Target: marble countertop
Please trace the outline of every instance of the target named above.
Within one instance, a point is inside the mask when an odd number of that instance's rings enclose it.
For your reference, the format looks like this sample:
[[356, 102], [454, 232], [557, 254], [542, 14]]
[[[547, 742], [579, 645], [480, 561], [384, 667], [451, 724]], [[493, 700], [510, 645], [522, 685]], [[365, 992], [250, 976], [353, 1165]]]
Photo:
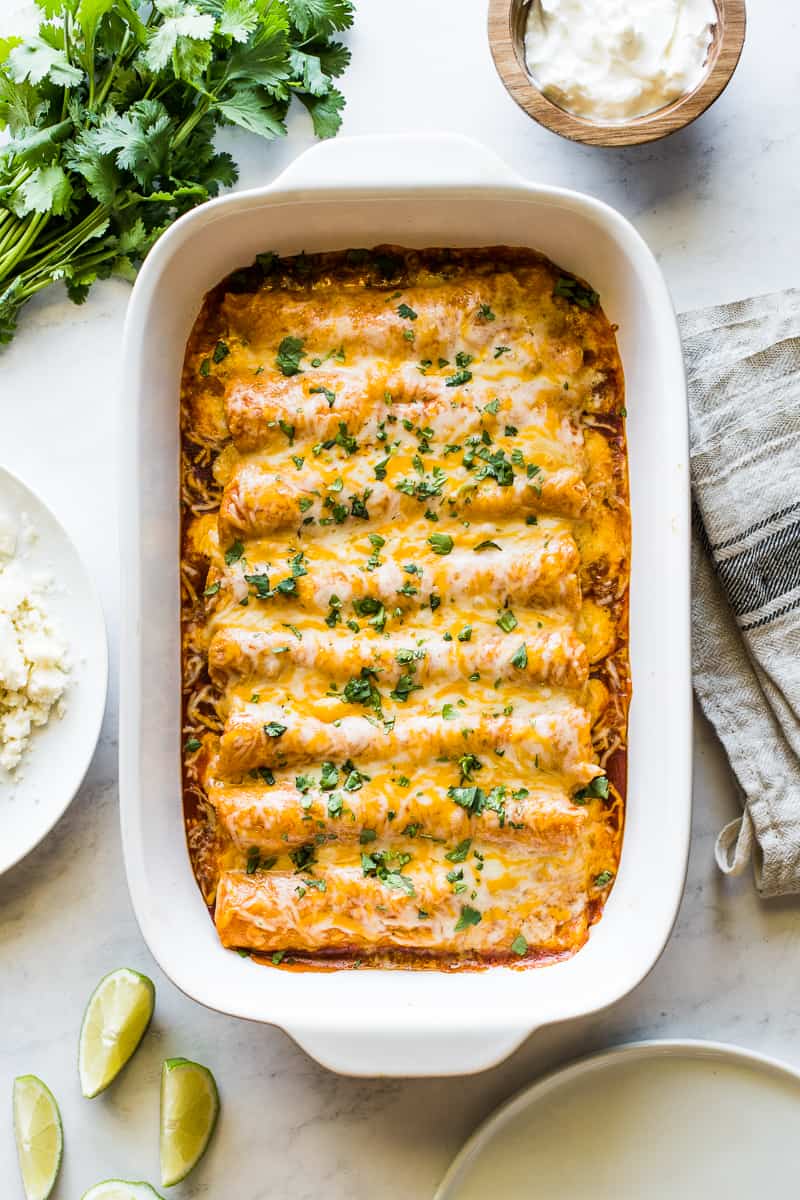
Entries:
[[[450, 1080], [363, 1081], [337, 1077], [312, 1062], [279, 1030], [225, 1018], [189, 1002], [160, 974], [142, 941], [128, 901], [117, 814], [118, 594], [115, 443], [120, 339], [128, 285], [108, 281], [79, 309], [55, 293], [30, 306], [16, 342], [0, 358], [0, 461], [40, 492], [70, 531], [99, 586], [107, 617], [112, 657], [111, 693], [99, 748], [83, 788], [67, 814], [35, 853], [0, 880], [0, 1111], [7, 1115], [11, 1078], [26, 1071], [43, 1075], [61, 1101], [67, 1152], [56, 1200], [72, 1200], [105, 1176], [157, 1179], [158, 1078], [162, 1057], [184, 1054], [211, 1065], [221, 1085], [224, 1113], [211, 1153], [176, 1196], [247, 1200], [360, 1200], [429, 1197], [452, 1155], [480, 1119], [544, 1068], [608, 1043], [644, 1037], [692, 1036], [728, 1040], [800, 1063], [800, 999], [796, 985], [800, 906], [792, 901], [760, 902], [749, 879], [723, 880], [711, 853], [716, 830], [737, 811], [736, 787], [715, 738], [701, 718], [696, 726], [693, 841], [686, 892], [674, 933], [658, 965], [635, 993], [606, 1013], [538, 1033], [507, 1062], [480, 1076]], [[748, 39], [736, 77], [716, 107], [693, 126], [661, 144], [625, 150], [593, 150], [566, 143], [535, 125], [511, 102], [494, 73], [485, 34], [486, 0], [360, 0], [347, 92], [346, 134], [444, 128], [476, 136], [529, 177], [592, 192], [630, 216], [656, 252], [680, 309], [798, 284], [800, 269], [800, 128], [796, 119], [798, 12], [793, 0], [762, 0], [751, 5]], [[80, 1098], [75, 1062], [78, 1030], [87, 995], [102, 974], [125, 963], [153, 976], [159, 995], [154, 1027], [131, 1066], [109, 1093], [89, 1103]], [[267, 147], [245, 136], [231, 138], [245, 186], [267, 181], [312, 141], [304, 114], [294, 114], [286, 141]], [[3, 1196], [19, 1196], [10, 1121], [0, 1118], [0, 1174]], [[0, 0], [0, 34], [18, 25], [21, 0]], [[641, 802], [669, 805], [670, 796], [651, 796]]]

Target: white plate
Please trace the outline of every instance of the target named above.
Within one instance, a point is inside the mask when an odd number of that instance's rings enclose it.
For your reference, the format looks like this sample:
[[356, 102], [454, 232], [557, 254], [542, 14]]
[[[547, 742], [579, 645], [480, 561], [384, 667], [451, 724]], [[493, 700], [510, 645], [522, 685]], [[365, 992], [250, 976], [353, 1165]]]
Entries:
[[36, 730], [14, 778], [0, 771], [0, 875], [14, 865], [45, 837], [68, 807], [85, 776], [97, 742], [105, 706], [108, 674], [107, 638], [102, 610], [92, 583], [70, 538], [43, 502], [20, 481], [0, 467], [0, 513], [7, 514], [18, 527], [24, 515], [29, 519], [37, 536], [30, 546], [21, 550], [26, 572], [44, 572], [53, 577], [53, 586], [47, 595], [47, 608], [58, 623], [69, 648], [71, 671], [65, 698], [65, 715]]
[[547, 1077], [513, 1098], [478, 1129], [456, 1158], [433, 1200], [485, 1200], [493, 1195], [508, 1200], [690, 1200], [751, 1200], [759, 1196], [795, 1195], [800, 1167], [800, 1074], [782, 1063], [736, 1047], [702, 1041], [653, 1041], [618, 1047], [578, 1062]]

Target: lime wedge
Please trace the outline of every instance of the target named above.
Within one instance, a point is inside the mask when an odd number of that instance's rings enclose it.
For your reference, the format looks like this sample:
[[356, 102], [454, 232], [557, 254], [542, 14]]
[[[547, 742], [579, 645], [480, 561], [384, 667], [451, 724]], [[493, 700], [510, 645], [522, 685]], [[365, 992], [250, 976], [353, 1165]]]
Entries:
[[155, 1003], [155, 990], [151, 979], [133, 970], [122, 967], [110, 973], [101, 980], [88, 1002], [81, 1027], [79, 1045], [79, 1073], [83, 1096], [93, 1098], [110, 1085], [135, 1052], [150, 1023]]
[[83, 1195], [82, 1200], [162, 1200], [155, 1191], [147, 1182], [133, 1182], [114, 1179], [110, 1179], [99, 1183], [92, 1187]]
[[63, 1148], [63, 1138], [60, 1114], [55, 1098], [45, 1084], [36, 1076], [26, 1075], [15, 1078], [13, 1089], [13, 1116], [18, 1158], [26, 1200], [46, 1200], [53, 1188], [60, 1168]]
[[220, 1107], [217, 1087], [213, 1076], [208, 1068], [182, 1058], [174, 1058], [163, 1062], [161, 1085], [160, 1144], [161, 1181], [164, 1186], [171, 1186], [182, 1180], [197, 1164], [205, 1152], [215, 1127]]

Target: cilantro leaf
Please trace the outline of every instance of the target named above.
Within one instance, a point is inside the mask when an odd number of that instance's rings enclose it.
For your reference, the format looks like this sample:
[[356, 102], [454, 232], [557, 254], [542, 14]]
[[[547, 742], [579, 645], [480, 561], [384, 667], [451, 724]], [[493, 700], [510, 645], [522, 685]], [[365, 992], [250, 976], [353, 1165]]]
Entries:
[[224, 36], [230, 36], [233, 40], [241, 43], [246, 42], [258, 27], [258, 10], [251, 0], [224, 0], [219, 16], [217, 28], [218, 32]]
[[215, 23], [212, 15], [201, 13], [193, 4], [178, 0], [155, 0], [155, 7], [164, 18], [150, 33], [143, 61], [153, 72], [159, 72], [172, 62], [175, 74], [190, 77], [186, 72], [190, 64], [199, 64], [201, 58], [205, 58], [207, 66], [212, 48], [206, 44], [215, 29]]
[[461, 912], [457, 922], [454, 928], [454, 932], [460, 932], [467, 928], [478, 924], [482, 919], [482, 914], [474, 908], [468, 905], [461, 906]]
[[217, 101], [215, 108], [227, 123], [233, 124], [268, 139], [285, 136], [287, 131], [281, 110], [267, 94], [257, 89], [241, 88], [230, 99]]
[[52, 84], [72, 87], [81, 83], [84, 77], [83, 72], [73, 66], [64, 51], [55, 47], [39, 36], [20, 43], [11, 49], [6, 60], [8, 73], [12, 79], [18, 82], [28, 81], [35, 86], [47, 78]]
[[354, 7], [351, 0], [285, 0], [286, 7], [292, 20], [303, 38], [311, 36], [325, 37], [331, 33], [345, 30], [353, 23]]
[[276, 364], [283, 375], [289, 377], [301, 373], [300, 362], [304, 352], [304, 339], [287, 336], [281, 341], [276, 359]]
[[314, 133], [320, 138], [325, 139], [335, 136], [341, 126], [342, 120], [341, 113], [345, 105], [344, 96], [333, 86], [326, 95], [321, 97], [306, 95], [301, 93], [299, 98], [308, 110], [311, 116]]

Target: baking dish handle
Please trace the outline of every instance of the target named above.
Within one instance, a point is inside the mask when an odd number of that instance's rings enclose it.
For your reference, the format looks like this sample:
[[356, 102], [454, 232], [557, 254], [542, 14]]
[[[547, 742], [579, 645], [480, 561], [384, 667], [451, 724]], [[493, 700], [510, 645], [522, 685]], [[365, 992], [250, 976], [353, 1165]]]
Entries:
[[298, 189], [307, 187], [336, 189], [357, 187], [404, 190], [437, 185], [472, 187], [486, 187], [521, 181], [510, 167], [491, 150], [479, 142], [456, 133], [421, 133], [344, 137], [320, 142], [307, 150], [291, 163], [272, 185], [275, 190]]
[[287, 1032], [305, 1052], [328, 1069], [343, 1075], [366, 1077], [442, 1077], [472, 1074], [491, 1068], [506, 1059], [535, 1030], [528, 1028], [487, 1031], [479, 1029], [399, 1029], [393, 1028], [325, 1031], [288, 1026]]

